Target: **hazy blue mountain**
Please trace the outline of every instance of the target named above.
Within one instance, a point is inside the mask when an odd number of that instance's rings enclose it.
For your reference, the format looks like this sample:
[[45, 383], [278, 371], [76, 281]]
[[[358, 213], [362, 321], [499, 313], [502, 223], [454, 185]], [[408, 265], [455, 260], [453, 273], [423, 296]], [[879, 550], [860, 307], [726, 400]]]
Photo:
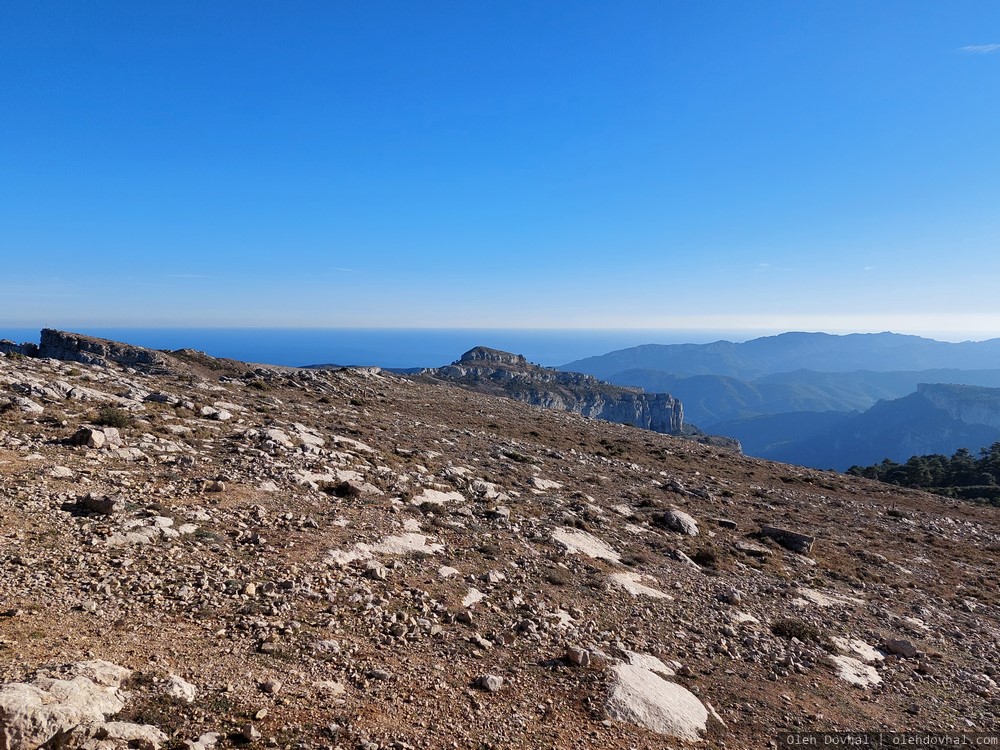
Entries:
[[680, 376], [719, 375], [752, 380], [771, 374], [804, 369], [825, 372], [924, 370], [942, 368], [965, 369], [994, 369], [1000, 366], [1000, 339], [977, 342], [950, 343], [914, 336], [891, 333], [836, 335], [821, 333], [785, 333], [738, 343], [720, 341], [708, 344], [661, 345], [651, 344], [616, 351], [571, 362], [556, 369], [588, 373], [606, 380], [624, 371], [637, 369], [658, 370]]
[[819, 468], [845, 470], [853, 465], [871, 465], [887, 458], [904, 463], [910, 456], [937, 453], [950, 455], [963, 446], [973, 452], [1000, 440], [1000, 390], [970, 386], [935, 384], [920, 386], [918, 391], [899, 399], [881, 401], [861, 414], [800, 413], [772, 415], [714, 425], [713, 431], [740, 439], [746, 453], [775, 460]]

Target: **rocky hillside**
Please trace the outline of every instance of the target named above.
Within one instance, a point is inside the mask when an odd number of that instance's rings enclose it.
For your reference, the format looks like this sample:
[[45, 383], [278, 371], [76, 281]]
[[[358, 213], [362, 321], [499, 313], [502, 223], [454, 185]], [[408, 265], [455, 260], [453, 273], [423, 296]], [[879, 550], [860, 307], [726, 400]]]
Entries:
[[669, 434], [680, 433], [684, 427], [683, 408], [680, 401], [665, 393], [646, 394], [641, 389], [613, 386], [581, 373], [563, 372], [529, 363], [523, 356], [477, 346], [451, 365], [422, 371], [424, 376], [446, 381], [494, 395], [501, 395], [538, 406], [572, 412], [586, 416]]
[[429, 378], [416, 381], [372, 369], [321, 371], [255, 367], [190, 352], [158, 353], [155, 366], [110, 350], [101, 363], [0, 355], [0, 748], [228, 748], [595, 748], [766, 747], [781, 730], [995, 730], [1000, 723], [997, 653], [1000, 648], [1000, 527], [994, 510], [834, 474], [766, 462], [656, 433], [477, 393]]

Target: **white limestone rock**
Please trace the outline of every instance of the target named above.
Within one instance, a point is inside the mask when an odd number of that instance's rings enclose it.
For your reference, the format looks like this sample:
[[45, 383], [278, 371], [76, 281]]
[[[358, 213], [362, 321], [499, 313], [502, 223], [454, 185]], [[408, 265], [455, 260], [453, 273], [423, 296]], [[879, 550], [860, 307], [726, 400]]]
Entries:
[[593, 558], [602, 559], [615, 563], [621, 563], [620, 554], [601, 540], [585, 531], [569, 528], [559, 528], [554, 531], [552, 535], [553, 540], [565, 547], [569, 553], [582, 554]]
[[838, 677], [846, 682], [861, 688], [865, 688], [881, 684], [881, 678], [876, 669], [872, 666], [852, 657], [837, 655], [829, 655], [828, 659], [834, 667]]
[[698, 536], [699, 530], [696, 522], [694, 518], [688, 514], [677, 510], [667, 510], [657, 521], [659, 524], [679, 533], [690, 536]]
[[606, 705], [606, 711], [609, 717], [641, 726], [659, 734], [695, 742], [700, 741], [706, 729], [709, 713], [700, 700], [683, 686], [670, 682], [647, 668], [633, 664], [616, 664], [611, 667], [615, 680]]
[[643, 575], [632, 572], [622, 572], [613, 574], [609, 577], [611, 582], [619, 586], [635, 597], [644, 596], [657, 599], [672, 599], [669, 595], [664, 592], [646, 585], [642, 581], [646, 580], [655, 581], [651, 576]]
[[94, 731], [92, 739], [81, 744], [79, 750], [158, 750], [168, 740], [168, 736], [157, 727], [126, 722], [111, 721], [102, 725]]
[[197, 696], [197, 690], [196, 686], [188, 682], [179, 676], [173, 674], [168, 677], [164, 693], [169, 697], [180, 700], [190, 704], [196, 700]]
[[446, 492], [428, 488], [423, 490], [420, 494], [413, 497], [410, 503], [417, 506], [425, 504], [438, 505], [444, 505], [450, 502], [464, 502], [465, 498], [461, 493], [456, 491]]
[[12, 400], [14, 405], [23, 413], [32, 414], [40, 414], [44, 412], [44, 408], [42, 406], [28, 398], [24, 397], [14, 397]]
[[71, 731], [79, 725], [98, 727], [104, 724], [107, 718], [121, 711], [125, 703], [120, 687], [121, 681], [130, 674], [128, 670], [105, 661], [89, 661], [74, 665], [72, 679], [37, 678], [32, 684], [14, 683], [0, 685], [0, 750], [33, 750]]

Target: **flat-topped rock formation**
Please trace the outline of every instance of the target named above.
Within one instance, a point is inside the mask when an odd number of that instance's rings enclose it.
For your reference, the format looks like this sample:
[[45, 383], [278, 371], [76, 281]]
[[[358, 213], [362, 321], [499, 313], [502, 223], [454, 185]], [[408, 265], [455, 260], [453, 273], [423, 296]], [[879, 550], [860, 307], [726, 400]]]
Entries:
[[142, 347], [79, 334], [65, 332], [52, 329], [42, 329], [40, 337], [40, 344], [36, 345], [32, 343], [17, 344], [7, 341], [0, 341], [0, 352], [20, 354], [24, 356], [71, 361], [88, 364], [106, 365], [111, 362], [127, 367], [133, 367], [147, 369], [162, 369], [166, 362], [162, 353]]
[[424, 376], [444, 380], [493, 395], [501, 395], [538, 406], [572, 412], [585, 416], [670, 434], [680, 433], [684, 427], [682, 403], [668, 394], [646, 394], [641, 389], [613, 386], [586, 374], [562, 372], [529, 363], [523, 356], [484, 347], [475, 347], [451, 365], [422, 371]]
[[[164, 354], [163, 374], [121, 364], [0, 355], [0, 748], [78, 750], [272, 748], [295, 750], [398, 748], [576, 749], [761, 748], [787, 731], [990, 731], [999, 726], [1000, 526], [996, 510], [851, 477], [762, 461], [675, 437], [483, 394], [441, 379], [401, 377], [372, 367], [331, 371], [252, 366], [182, 351]], [[455, 367], [493, 367], [488, 352]]]

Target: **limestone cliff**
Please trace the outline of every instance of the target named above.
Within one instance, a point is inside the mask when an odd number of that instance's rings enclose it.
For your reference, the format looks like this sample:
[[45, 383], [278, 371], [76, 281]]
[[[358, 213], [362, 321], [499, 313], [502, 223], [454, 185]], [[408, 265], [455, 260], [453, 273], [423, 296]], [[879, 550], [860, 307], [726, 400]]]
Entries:
[[924, 399], [945, 412], [954, 419], [970, 425], [983, 425], [1000, 429], [1000, 389], [965, 385], [943, 384], [918, 384], [917, 391]]
[[562, 372], [529, 363], [523, 356], [477, 346], [451, 365], [422, 371], [422, 375], [458, 384], [482, 392], [504, 396], [542, 407], [570, 411], [586, 416], [629, 425], [664, 433], [680, 433], [684, 428], [682, 403], [667, 393], [648, 394], [637, 388], [613, 386], [586, 374]]

